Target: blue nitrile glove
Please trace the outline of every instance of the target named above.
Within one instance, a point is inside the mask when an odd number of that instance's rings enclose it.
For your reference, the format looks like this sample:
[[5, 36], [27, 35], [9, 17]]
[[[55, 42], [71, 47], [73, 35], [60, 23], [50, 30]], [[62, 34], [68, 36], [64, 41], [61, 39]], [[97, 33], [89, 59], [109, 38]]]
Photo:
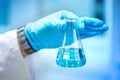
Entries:
[[[100, 19], [90, 18], [85, 17], [81, 18], [77, 17], [76, 15], [71, 12], [65, 11], [60, 11], [58, 12], [57, 12], [48, 16], [33, 23], [28, 23], [30, 24], [26, 25], [25, 30], [25, 35], [27, 38], [29, 42], [33, 49], [35, 49], [37, 51], [44, 48], [56, 48], [61, 46], [63, 41], [64, 34], [65, 32], [70, 34], [72, 29], [70, 29], [66, 30], [66, 29], [68, 26], [67, 22], [66, 24], [66, 19], [79, 19], [80, 24], [77, 26], [79, 30], [80, 35], [82, 39], [90, 37], [98, 34], [107, 30], [109, 28], [105, 25], [104, 25], [103, 21], [99, 20]], [[68, 39], [74, 36], [69, 35], [67, 35], [67, 37]], [[68, 41], [68, 43], [70, 43], [72, 42], [69, 42], [69, 39]]]

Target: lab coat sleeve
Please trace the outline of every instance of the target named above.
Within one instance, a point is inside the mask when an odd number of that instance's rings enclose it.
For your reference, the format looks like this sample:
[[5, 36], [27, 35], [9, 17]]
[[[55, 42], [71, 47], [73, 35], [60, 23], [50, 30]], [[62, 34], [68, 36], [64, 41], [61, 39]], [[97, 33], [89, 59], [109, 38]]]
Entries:
[[31, 80], [31, 77], [28, 69], [26, 64], [25, 63], [24, 59], [21, 54], [19, 49], [17, 41], [17, 37], [16, 30], [11, 30], [13, 31], [9, 31], [5, 33], [1, 34], [0, 35], [0, 80]]

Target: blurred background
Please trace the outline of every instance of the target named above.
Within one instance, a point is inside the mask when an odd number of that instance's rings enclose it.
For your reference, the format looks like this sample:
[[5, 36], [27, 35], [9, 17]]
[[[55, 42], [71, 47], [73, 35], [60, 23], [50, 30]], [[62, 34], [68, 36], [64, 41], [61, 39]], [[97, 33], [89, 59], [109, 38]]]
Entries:
[[120, 19], [120, 0], [0, 0], [0, 32], [1, 34], [7, 31], [15, 29], [27, 23], [36, 21], [37, 20], [55, 12], [61, 10], [66, 10], [71, 11], [76, 14], [80, 17], [88, 16], [89, 17], [93, 17], [101, 19], [109, 26], [109, 30], [106, 32], [97, 36], [90, 38], [82, 40], [83, 47], [85, 51], [86, 61], [87, 59], [86, 65], [80, 68], [72, 69], [63, 68], [56, 65], [55, 61], [57, 53], [57, 49], [45, 49], [40, 51], [25, 58], [26, 62], [29, 66], [29, 69], [33, 80], [120, 80], [120, 35], [119, 37], [120, 32], [119, 29], [120, 29], [119, 25]]

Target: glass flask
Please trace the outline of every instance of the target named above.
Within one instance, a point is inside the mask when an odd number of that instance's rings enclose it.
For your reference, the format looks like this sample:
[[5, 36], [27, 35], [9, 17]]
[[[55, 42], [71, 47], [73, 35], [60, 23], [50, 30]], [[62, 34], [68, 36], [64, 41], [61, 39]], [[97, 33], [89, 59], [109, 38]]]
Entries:
[[[57, 66], [58, 65], [63, 67], [72, 68], [80, 67], [84, 65], [85, 65], [86, 61], [86, 60], [83, 48], [81, 41], [79, 32], [77, 28], [77, 24], [78, 25], [80, 24], [75, 21], [77, 20], [66, 20], [68, 26], [66, 30], [67, 30], [71, 31], [72, 32], [67, 33], [67, 31], [66, 32], [64, 35], [64, 37], [62, 47], [59, 47], [58, 52], [56, 59]], [[68, 34], [70, 37], [69, 39], [67, 36]]]

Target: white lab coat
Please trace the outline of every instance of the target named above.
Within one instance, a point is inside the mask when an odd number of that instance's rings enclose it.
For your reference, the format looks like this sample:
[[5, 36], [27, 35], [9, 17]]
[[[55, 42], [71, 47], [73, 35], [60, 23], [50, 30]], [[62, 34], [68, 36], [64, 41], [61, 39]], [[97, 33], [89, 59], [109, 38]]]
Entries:
[[[0, 34], [0, 80], [75, 80], [86, 79], [81, 77], [83, 76], [79, 76], [82, 75], [84, 71], [86, 73], [84, 68], [84, 66], [82, 70], [81, 68], [71, 69], [63, 68], [57, 65], [55, 61], [56, 60], [57, 52], [58, 52], [57, 49], [44, 49], [39, 51], [31, 56], [31, 55], [27, 57], [24, 59], [22, 56], [18, 47], [17, 37], [16, 32], [16, 30], [12, 30], [14, 31], [10, 31], [3, 34]], [[26, 64], [27, 62], [27, 66]], [[80, 75], [77, 75], [78, 74]]]
[[12, 30], [14, 31], [9, 31], [3, 34], [0, 34], [0, 80], [31, 80], [31, 78], [27, 65], [26, 65], [23, 57], [22, 56], [18, 47], [16, 32], [16, 30]]

